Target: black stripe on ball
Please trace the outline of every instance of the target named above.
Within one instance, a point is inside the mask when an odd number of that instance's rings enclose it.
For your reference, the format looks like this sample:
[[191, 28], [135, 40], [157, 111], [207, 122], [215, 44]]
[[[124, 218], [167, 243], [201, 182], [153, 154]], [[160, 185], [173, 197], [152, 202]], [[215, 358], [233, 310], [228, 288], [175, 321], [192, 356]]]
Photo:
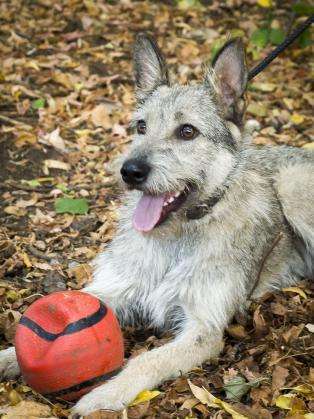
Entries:
[[98, 310], [94, 313], [88, 316], [67, 325], [63, 331], [59, 333], [53, 333], [49, 332], [44, 329], [34, 321], [26, 316], [22, 316], [19, 323], [23, 325], [33, 331], [37, 335], [43, 339], [49, 341], [53, 341], [62, 336], [63, 336], [75, 333], [90, 327], [96, 324], [102, 320], [106, 316], [107, 312], [107, 307], [100, 301], [100, 306]]
[[122, 368], [118, 368], [112, 371], [85, 381], [67, 388], [54, 392], [44, 394], [50, 397], [61, 397], [71, 393], [78, 392], [83, 389], [97, 384], [101, 382], [105, 381], [111, 378], [120, 372]]

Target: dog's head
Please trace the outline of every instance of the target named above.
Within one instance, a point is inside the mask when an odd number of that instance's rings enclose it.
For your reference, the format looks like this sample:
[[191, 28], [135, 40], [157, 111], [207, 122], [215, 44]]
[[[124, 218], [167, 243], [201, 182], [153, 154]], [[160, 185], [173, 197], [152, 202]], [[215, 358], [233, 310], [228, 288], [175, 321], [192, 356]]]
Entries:
[[133, 216], [133, 225], [138, 231], [147, 232], [183, 218], [187, 209], [214, 191], [224, 180], [234, 164], [238, 145], [228, 126], [228, 120], [239, 126], [243, 111], [241, 103], [247, 80], [244, 49], [240, 40], [236, 39], [227, 43], [218, 54], [213, 65], [206, 73], [203, 83], [198, 85], [170, 85], [165, 61], [155, 41], [146, 35], [140, 34], [136, 40], [134, 52], [136, 91], [138, 102], [132, 123], [135, 132], [132, 144], [121, 168], [122, 179], [129, 188], [138, 190], [136, 207]]

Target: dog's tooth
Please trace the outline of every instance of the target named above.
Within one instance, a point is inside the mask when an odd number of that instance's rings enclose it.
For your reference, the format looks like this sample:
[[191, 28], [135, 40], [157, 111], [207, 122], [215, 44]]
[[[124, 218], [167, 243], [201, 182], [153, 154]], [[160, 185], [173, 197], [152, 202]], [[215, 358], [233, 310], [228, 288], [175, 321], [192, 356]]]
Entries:
[[170, 203], [173, 202], [175, 198], [172, 196], [168, 199], [169, 204]]
[[177, 197], [179, 196], [181, 192], [179, 191], [177, 192], [176, 192], [174, 196]]

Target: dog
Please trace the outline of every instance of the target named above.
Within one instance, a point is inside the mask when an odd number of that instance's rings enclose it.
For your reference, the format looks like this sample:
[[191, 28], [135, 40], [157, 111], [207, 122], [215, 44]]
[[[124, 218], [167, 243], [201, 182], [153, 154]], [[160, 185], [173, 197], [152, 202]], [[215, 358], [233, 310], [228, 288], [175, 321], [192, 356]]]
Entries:
[[[243, 44], [239, 38], [226, 43], [206, 73], [202, 84], [182, 86], [170, 83], [166, 63], [156, 42], [149, 35], [139, 34], [135, 42], [134, 55], [137, 104], [132, 123], [135, 133], [121, 168], [121, 175], [126, 188], [125, 204], [121, 207], [118, 231], [109, 248], [95, 260], [93, 282], [83, 290], [106, 302], [117, 314], [122, 324], [134, 324], [139, 317], [155, 328], [172, 328], [176, 334], [174, 339], [165, 345], [142, 354], [130, 360], [118, 375], [81, 398], [73, 408], [73, 414], [86, 415], [98, 409], [122, 410], [143, 390], [154, 388], [164, 381], [186, 373], [203, 362], [217, 356], [222, 347], [224, 330], [236, 312], [244, 308], [250, 299], [259, 297], [268, 290], [276, 290], [293, 284], [301, 278], [314, 278], [314, 154], [308, 150], [289, 147], [265, 147], [260, 149], [242, 140], [244, 97], [248, 75]], [[9, 378], [19, 374], [14, 347], [0, 352], [0, 375]]]

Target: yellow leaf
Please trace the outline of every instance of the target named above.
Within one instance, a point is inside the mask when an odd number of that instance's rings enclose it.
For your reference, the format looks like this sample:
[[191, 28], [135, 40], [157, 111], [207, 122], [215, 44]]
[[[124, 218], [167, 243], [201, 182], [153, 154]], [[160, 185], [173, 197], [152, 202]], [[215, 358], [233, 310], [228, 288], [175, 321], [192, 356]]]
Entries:
[[267, 108], [264, 104], [260, 103], [252, 102], [248, 105], [247, 110], [247, 112], [255, 116], [264, 117], [267, 115], [268, 111], [267, 112]]
[[304, 291], [298, 287], [287, 287], [289, 288], [284, 288], [283, 291], [286, 292], [293, 292], [298, 294], [304, 298], [305, 299], [307, 299], [307, 297]]
[[40, 67], [38, 65], [36, 61], [30, 60], [32, 61], [27, 62], [25, 66], [28, 68], [31, 68], [37, 71], [40, 71]]
[[273, 92], [276, 88], [277, 87], [276, 84], [272, 83], [261, 82], [257, 82], [251, 85], [252, 88], [263, 92]]
[[276, 406], [282, 409], [291, 411], [291, 414], [304, 414], [306, 411], [306, 406], [303, 400], [300, 399], [296, 397], [296, 395], [292, 393], [288, 393], [288, 394], [278, 396], [275, 402]]
[[270, 8], [272, 5], [272, 1], [270, 0], [257, 0], [258, 5], [265, 8]]
[[20, 133], [19, 136], [15, 139], [15, 143], [16, 147], [20, 148], [26, 145], [32, 145], [37, 143], [37, 138], [35, 134], [31, 133], [25, 131], [25, 132]]
[[13, 389], [13, 390], [10, 391], [9, 395], [10, 405], [13, 406], [17, 404], [22, 401], [22, 397], [20, 395], [17, 391]]
[[32, 266], [32, 264], [27, 254], [23, 252], [20, 252], [20, 255], [23, 260], [24, 263], [27, 268], [33, 267]]
[[292, 408], [292, 400], [295, 396], [291, 393], [284, 395], [280, 395], [279, 398], [278, 396], [275, 402], [276, 406], [282, 409], [289, 410], [293, 409]]
[[231, 415], [233, 419], [248, 419], [247, 417], [241, 414], [234, 410], [232, 406], [228, 403], [214, 396], [210, 393], [203, 387], [204, 388], [201, 388], [195, 385], [189, 380], [188, 379], [188, 383], [193, 394], [201, 403], [211, 407], [222, 409], [224, 410]]
[[308, 143], [302, 146], [302, 148], [310, 149], [314, 150], [314, 142], [309, 142], [311, 143]]
[[305, 394], [305, 395], [313, 393], [313, 397], [314, 395], [314, 386], [313, 386], [309, 384], [303, 384], [295, 387], [289, 388], [286, 389], [292, 390], [297, 393]]
[[161, 392], [157, 390], [150, 391], [148, 390], [144, 390], [137, 395], [133, 402], [130, 403], [129, 406], [134, 406], [138, 404], [146, 402], [158, 396]]
[[290, 118], [290, 119], [293, 124], [298, 125], [303, 123], [305, 118], [303, 115], [297, 113], [293, 113]]

